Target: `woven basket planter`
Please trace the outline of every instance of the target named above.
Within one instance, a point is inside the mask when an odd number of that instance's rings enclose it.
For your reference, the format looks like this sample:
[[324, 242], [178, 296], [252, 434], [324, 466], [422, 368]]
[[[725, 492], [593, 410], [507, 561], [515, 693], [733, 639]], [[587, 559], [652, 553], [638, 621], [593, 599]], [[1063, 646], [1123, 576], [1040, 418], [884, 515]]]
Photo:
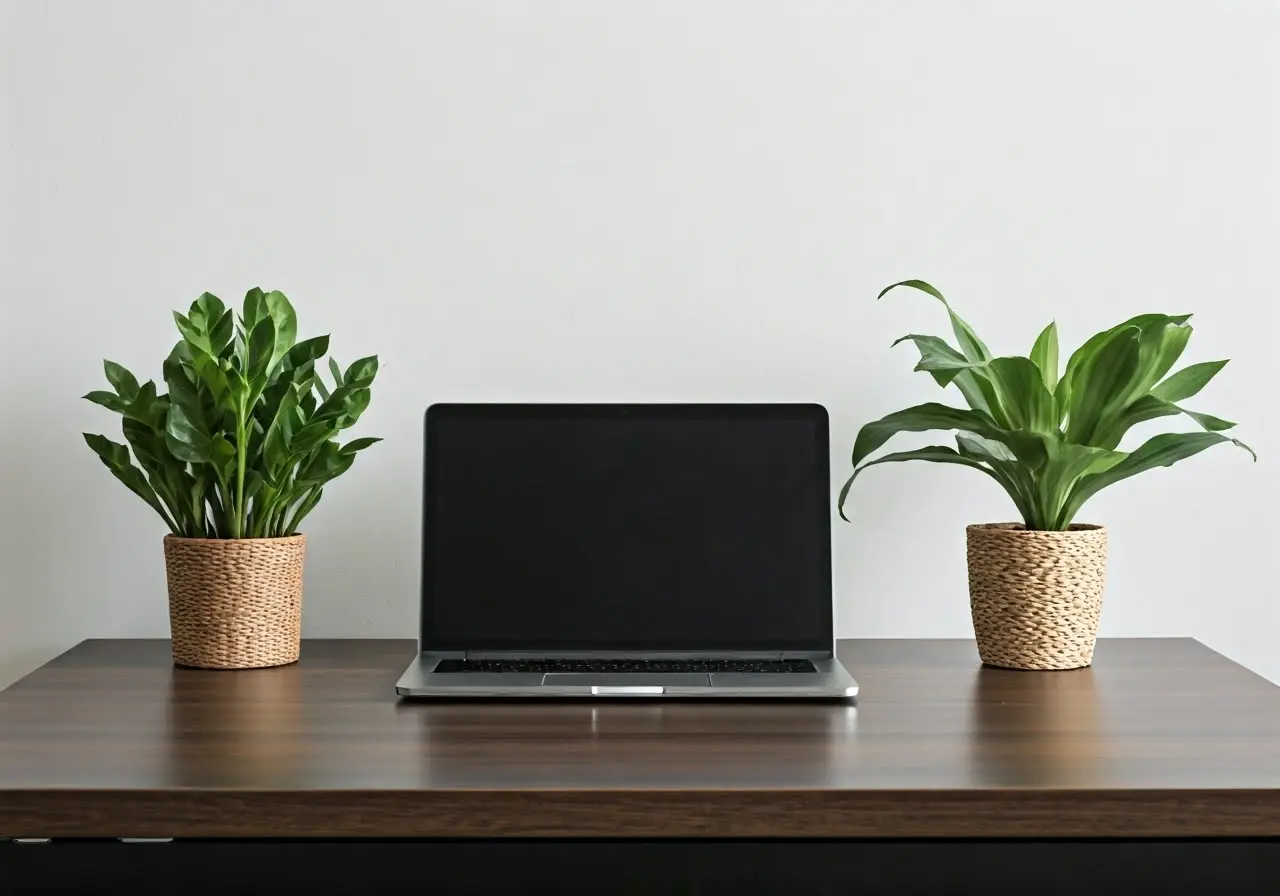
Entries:
[[299, 656], [305, 535], [268, 539], [208, 540], [165, 536], [164, 544], [174, 662], [180, 665], [212, 669], [241, 669], [277, 666], [295, 662]]
[[1107, 535], [1105, 527], [1074, 523], [1066, 532], [1030, 531], [1018, 523], [971, 525], [967, 529], [967, 553], [971, 610], [979, 654], [985, 665], [1028, 670], [1063, 670], [1088, 666], [1092, 662], [1105, 583], [1107, 550]]

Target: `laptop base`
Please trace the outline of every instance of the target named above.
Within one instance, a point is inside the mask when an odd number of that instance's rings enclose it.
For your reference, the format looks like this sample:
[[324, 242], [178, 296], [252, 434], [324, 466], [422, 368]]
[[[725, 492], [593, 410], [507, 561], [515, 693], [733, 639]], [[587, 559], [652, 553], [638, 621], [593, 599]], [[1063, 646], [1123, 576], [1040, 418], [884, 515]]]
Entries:
[[815, 672], [765, 673], [615, 673], [433, 672], [441, 660], [456, 658], [456, 654], [422, 653], [412, 662], [395, 687], [398, 695], [409, 698], [518, 699], [613, 698], [710, 699], [850, 699], [856, 697], [859, 686], [846, 669], [831, 655], [811, 657]]

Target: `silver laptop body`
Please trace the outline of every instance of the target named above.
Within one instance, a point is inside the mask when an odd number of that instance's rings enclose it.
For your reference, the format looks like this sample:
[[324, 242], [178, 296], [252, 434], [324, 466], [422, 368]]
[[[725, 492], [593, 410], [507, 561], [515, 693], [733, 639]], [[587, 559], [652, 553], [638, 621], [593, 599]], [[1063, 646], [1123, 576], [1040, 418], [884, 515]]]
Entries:
[[426, 412], [421, 650], [397, 684], [397, 694], [411, 698], [588, 698], [595, 699], [854, 698], [858, 685], [833, 654], [831, 578], [829, 440], [826, 410], [815, 404], [674, 405], [453, 405], [434, 405]]

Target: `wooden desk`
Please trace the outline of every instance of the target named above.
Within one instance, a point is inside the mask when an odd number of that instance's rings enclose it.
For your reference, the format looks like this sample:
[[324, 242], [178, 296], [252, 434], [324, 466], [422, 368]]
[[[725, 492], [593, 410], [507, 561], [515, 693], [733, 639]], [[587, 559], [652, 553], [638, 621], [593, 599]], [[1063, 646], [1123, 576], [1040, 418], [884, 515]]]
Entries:
[[0, 838], [60, 838], [835, 838], [865, 841], [914, 838], [1259, 838], [1272, 870], [1280, 867], [1275, 838], [1280, 838], [1280, 689], [1192, 640], [1104, 640], [1092, 669], [1053, 674], [981, 668], [971, 641], [842, 641], [839, 655], [862, 685], [858, 704], [577, 702], [515, 704], [397, 703], [393, 684], [416, 649], [411, 641], [308, 641], [296, 666], [249, 672], [210, 672], [172, 668], [166, 641], [86, 641], [0, 694]]

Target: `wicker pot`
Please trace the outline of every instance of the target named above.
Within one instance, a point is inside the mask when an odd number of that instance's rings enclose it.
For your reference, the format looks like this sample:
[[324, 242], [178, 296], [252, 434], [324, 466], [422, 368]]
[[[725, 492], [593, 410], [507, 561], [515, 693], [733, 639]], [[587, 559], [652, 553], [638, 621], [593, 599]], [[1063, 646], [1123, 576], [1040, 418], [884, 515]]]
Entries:
[[300, 649], [302, 585], [306, 541], [304, 535], [267, 539], [211, 540], [165, 536], [164, 544], [174, 662], [179, 665], [213, 669], [240, 669], [279, 666], [297, 661]]
[[967, 529], [967, 553], [971, 610], [979, 654], [985, 665], [1027, 670], [1065, 670], [1091, 665], [1105, 584], [1107, 548], [1107, 535], [1105, 527], [1074, 523], [1067, 532], [1027, 531], [1020, 523], [970, 525]]

